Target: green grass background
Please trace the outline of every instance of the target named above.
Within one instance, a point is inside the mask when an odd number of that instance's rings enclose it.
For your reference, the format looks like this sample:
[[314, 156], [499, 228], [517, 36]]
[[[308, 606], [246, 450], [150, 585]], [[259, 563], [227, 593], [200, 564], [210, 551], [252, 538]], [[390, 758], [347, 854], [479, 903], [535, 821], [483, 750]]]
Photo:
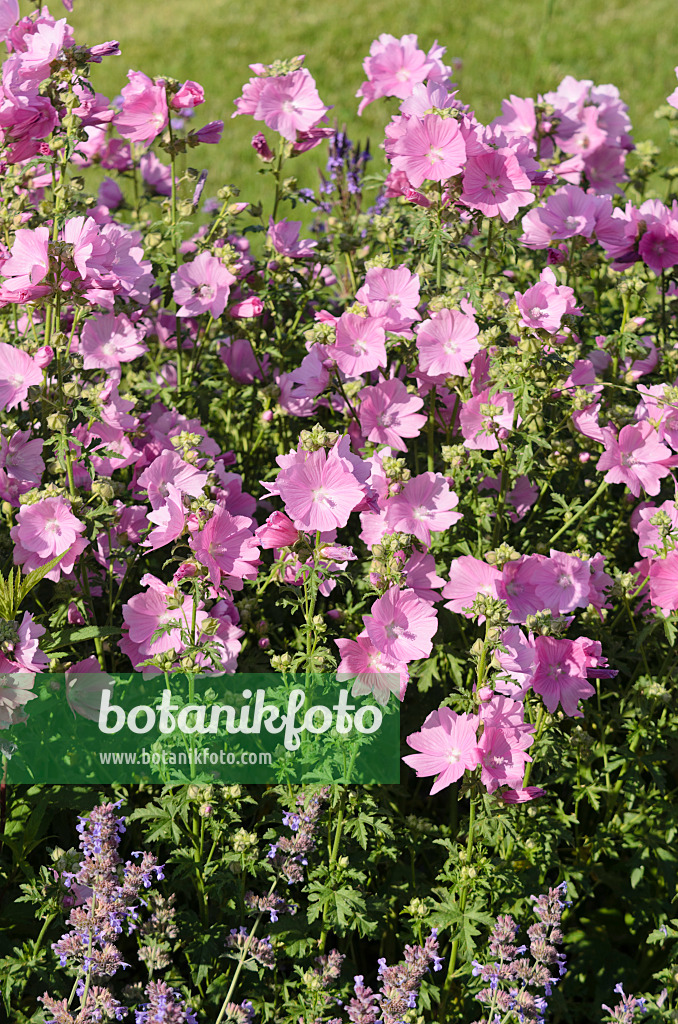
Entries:
[[[250, 139], [259, 126], [246, 116], [230, 120], [234, 99], [249, 76], [248, 64], [304, 53], [324, 103], [335, 106], [329, 116], [346, 125], [353, 138], [370, 136], [375, 150], [396, 101], [377, 102], [358, 119], [355, 93], [363, 79], [362, 62], [373, 39], [383, 31], [394, 35], [417, 32], [421, 47], [428, 48], [435, 39], [446, 46], [448, 58], [461, 58], [464, 67], [455, 77], [461, 87], [460, 96], [487, 122], [501, 111], [501, 99], [511, 93], [526, 97], [555, 88], [565, 74], [617, 85], [629, 107], [636, 140], [651, 138], [666, 152], [667, 126], [652, 115], [676, 85], [674, 65], [678, 64], [677, 0], [425, 0], [343, 0], [342, 4], [326, 0], [206, 0], [77, 0], [69, 17], [79, 43], [92, 44], [117, 38], [123, 56], [108, 59], [92, 72], [95, 87], [112, 97], [121, 91], [128, 69], [198, 81], [205, 87], [208, 102], [197, 111], [195, 125], [220, 117], [227, 122], [222, 144], [191, 151], [190, 164], [210, 169], [208, 193], [227, 181], [242, 186], [244, 198], [259, 192], [261, 179], [251, 179], [259, 164], [250, 149]], [[289, 167], [306, 184], [316, 183], [316, 167], [326, 159], [324, 146]], [[52, 11], [59, 17], [60, 5], [52, 0]]]

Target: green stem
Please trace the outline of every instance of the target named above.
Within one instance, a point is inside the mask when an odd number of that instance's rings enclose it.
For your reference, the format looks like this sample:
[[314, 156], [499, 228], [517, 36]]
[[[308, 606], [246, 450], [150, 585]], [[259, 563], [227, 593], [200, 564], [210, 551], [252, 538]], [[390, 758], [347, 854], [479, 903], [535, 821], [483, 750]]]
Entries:
[[[542, 704], [539, 709], [536, 722], [534, 738], [534, 743], [532, 749], [534, 750], [542, 734], [545, 727], [545, 720], [546, 710], [544, 705]], [[522, 787], [524, 790], [528, 785], [532, 767], [534, 761], [530, 761], [526, 764]]]
[[558, 538], [564, 533], [595, 503], [607, 486], [607, 481], [603, 479], [593, 496], [581, 508], [553, 535], [547, 545], [551, 547]]

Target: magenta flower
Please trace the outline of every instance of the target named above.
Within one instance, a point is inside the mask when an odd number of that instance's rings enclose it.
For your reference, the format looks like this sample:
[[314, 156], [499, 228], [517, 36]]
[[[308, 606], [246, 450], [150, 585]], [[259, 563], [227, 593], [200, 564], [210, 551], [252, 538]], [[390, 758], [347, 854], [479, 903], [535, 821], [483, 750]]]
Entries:
[[530, 288], [523, 294], [516, 292], [515, 297], [517, 305], [521, 315], [520, 319], [522, 324], [535, 330], [543, 330], [551, 334], [556, 333], [568, 308], [567, 296], [563, 293], [573, 290], [560, 288], [556, 284], [556, 278], [551, 268], [546, 268], [540, 276], [540, 282]]
[[480, 350], [480, 346], [477, 341], [478, 327], [473, 317], [456, 310], [442, 309], [431, 318], [423, 321], [417, 331], [417, 348], [419, 352], [419, 369], [429, 377], [446, 377], [456, 375], [464, 377], [468, 375], [467, 365]]
[[46, 628], [34, 622], [33, 617], [30, 613], [24, 612], [21, 623], [16, 626], [16, 641], [5, 641], [4, 653], [0, 653], [0, 674], [20, 672], [40, 673], [46, 671], [48, 664], [47, 656], [39, 649], [39, 640], [46, 632]]
[[378, 444], [385, 444], [398, 451], [407, 451], [407, 446], [403, 441], [404, 437], [418, 437], [428, 418], [416, 411], [423, 407], [423, 399], [410, 394], [402, 381], [392, 378], [376, 385], [363, 388], [359, 393], [360, 400], [359, 415], [361, 429], [369, 441]]
[[123, 313], [116, 316], [110, 313], [96, 316], [86, 322], [82, 330], [80, 340], [80, 351], [84, 358], [84, 369], [102, 368], [109, 369], [119, 369], [122, 362], [131, 362], [149, 350], [142, 340], [144, 331], [133, 325], [127, 316]]
[[231, 287], [237, 279], [223, 264], [219, 259], [203, 252], [196, 257], [192, 262], [184, 264], [170, 277], [175, 300], [180, 307], [177, 312], [177, 316], [182, 317], [195, 316], [208, 311], [214, 318], [221, 316], [228, 302]]
[[189, 140], [194, 140], [199, 143], [212, 145], [220, 142], [223, 134], [224, 122], [220, 120], [216, 120], [210, 122], [198, 129], [190, 132], [188, 136]]
[[428, 602], [421, 599], [411, 590], [399, 590], [395, 585], [373, 604], [369, 615], [363, 616], [366, 632], [373, 645], [393, 662], [407, 663], [415, 659], [428, 657], [432, 649], [432, 639], [436, 632], [438, 624], [435, 610]]
[[595, 693], [595, 689], [588, 681], [586, 673], [587, 658], [581, 645], [570, 640], [543, 636], [538, 636], [535, 640], [537, 662], [532, 684], [533, 690], [541, 696], [548, 711], [553, 714], [560, 703], [565, 714], [571, 717], [582, 717], [582, 712], [578, 710], [579, 699], [586, 699]]
[[478, 744], [481, 768], [481, 780], [489, 793], [493, 793], [498, 787], [506, 785], [513, 789], [521, 789], [526, 763], [533, 759], [526, 753], [526, 748], [533, 744], [534, 736], [520, 729], [506, 729], [486, 724]]
[[495, 450], [499, 449], [499, 440], [504, 439], [513, 428], [514, 416], [514, 399], [510, 392], [501, 392], [490, 395], [490, 387], [463, 404], [460, 413], [460, 424], [466, 448], [472, 449]]
[[20, 349], [0, 341], [0, 409], [13, 409], [26, 400], [29, 387], [43, 383], [43, 371], [27, 353]]
[[591, 573], [588, 562], [552, 549], [549, 558], [544, 560], [533, 569], [531, 580], [537, 596], [543, 608], [548, 608], [556, 615], [569, 612], [578, 607], [587, 607], [589, 600]]
[[22, 565], [26, 573], [44, 565], [58, 555], [65, 554], [60, 562], [47, 574], [47, 578], [55, 582], [59, 580], [62, 572], [66, 574], [71, 572], [75, 562], [89, 542], [78, 535], [85, 531], [85, 525], [76, 518], [62, 497], [45, 498], [33, 504], [21, 506], [17, 514], [17, 525], [11, 529], [10, 535], [15, 544], [14, 563]]
[[[473, 617], [472, 613], [463, 609], [470, 609], [476, 597], [481, 594], [491, 597], [497, 597], [496, 583], [501, 579], [501, 573], [497, 568], [471, 556], [464, 555], [453, 560], [449, 569], [450, 581], [443, 586], [442, 597], [447, 599], [445, 607], [453, 612], [462, 614], [469, 618]], [[485, 617], [480, 615], [478, 621], [482, 623]]]
[[348, 639], [337, 639], [335, 642], [340, 651], [341, 659], [336, 675], [339, 682], [354, 681], [351, 693], [354, 697], [372, 694], [381, 706], [386, 706], [392, 693], [402, 701], [408, 678], [408, 672], [406, 666], [390, 659], [374, 646], [367, 635], [363, 633], [358, 636], [355, 641]]
[[263, 120], [268, 127], [277, 132], [290, 142], [294, 142], [298, 133], [307, 132], [322, 119], [329, 109], [322, 102], [318, 94], [315, 81], [307, 69], [302, 68], [284, 76], [272, 76], [263, 79], [259, 90], [256, 109], [254, 116], [256, 120]]
[[189, 544], [199, 562], [207, 567], [213, 586], [218, 589], [221, 584], [235, 590], [242, 590], [242, 580], [256, 578], [259, 561], [258, 543], [251, 530], [252, 521], [249, 517], [233, 516], [222, 507], [217, 507], [212, 516], [201, 530], [192, 534]]
[[454, 511], [459, 501], [457, 494], [451, 490], [445, 477], [438, 473], [427, 472], [411, 478], [405, 484], [399, 494], [389, 501], [387, 508], [387, 524], [390, 530], [411, 533], [426, 545], [430, 544], [431, 532], [440, 532], [448, 529], [462, 518], [462, 514]]
[[467, 713], [457, 714], [447, 707], [443, 707], [427, 716], [420, 732], [407, 736], [407, 743], [419, 753], [403, 756], [403, 761], [415, 770], [418, 778], [437, 775], [430, 792], [433, 795], [460, 779], [466, 770], [473, 771], [479, 763], [479, 754], [477, 742], [478, 717]]
[[276, 223], [271, 216], [269, 222], [268, 238], [274, 248], [279, 254], [299, 259], [308, 258], [315, 255], [314, 251], [317, 245], [316, 241], [308, 239], [300, 239], [300, 230], [303, 222], [289, 221], [284, 218]]
[[334, 449], [327, 456], [324, 449], [318, 449], [302, 461], [295, 462], [280, 471], [276, 483], [277, 490], [285, 504], [287, 513], [298, 528], [305, 531], [318, 530], [322, 532], [345, 526], [353, 509], [360, 504], [364, 497], [364, 493], [346, 461], [337, 456]]
[[460, 201], [471, 208], [480, 210], [487, 217], [500, 216], [505, 223], [512, 221], [520, 208], [533, 202], [534, 196], [530, 190], [531, 182], [520, 166], [514, 152], [509, 149], [498, 150], [488, 149], [486, 151], [469, 155], [464, 171], [463, 180], [463, 190]]
[[188, 79], [180, 87], [176, 93], [172, 96], [171, 103], [172, 108], [176, 110], [185, 110], [192, 109], [204, 102], [204, 89], [200, 84]]
[[642, 489], [648, 494], [655, 495], [659, 493], [661, 479], [669, 474], [670, 468], [676, 461], [668, 447], [659, 441], [657, 432], [647, 420], [636, 424], [629, 424], [623, 427], [616, 438], [612, 428], [607, 428], [603, 431], [605, 451], [601, 456], [596, 467], [599, 471], [607, 471], [605, 478], [609, 483], [625, 483], [635, 497], [639, 497]]
[[452, 118], [445, 119], [435, 114], [428, 114], [421, 119], [414, 117], [408, 118], [399, 137], [387, 149], [394, 169], [404, 172], [413, 187], [418, 188], [425, 180], [444, 181], [460, 173], [466, 158], [466, 147], [457, 122]]
[[129, 84], [121, 90], [123, 103], [121, 113], [114, 118], [113, 122], [120, 135], [134, 143], [148, 145], [161, 133], [168, 123], [169, 116], [164, 81], [155, 82], [142, 72], [128, 71]]
[[343, 313], [337, 323], [336, 332], [336, 344], [328, 349], [328, 354], [335, 359], [339, 369], [349, 377], [354, 377], [386, 365], [385, 332], [379, 320], [350, 313]]
[[279, 549], [295, 544], [299, 538], [299, 532], [290, 519], [282, 512], [274, 512], [269, 516], [264, 524], [255, 530], [255, 536], [260, 546], [264, 549]]

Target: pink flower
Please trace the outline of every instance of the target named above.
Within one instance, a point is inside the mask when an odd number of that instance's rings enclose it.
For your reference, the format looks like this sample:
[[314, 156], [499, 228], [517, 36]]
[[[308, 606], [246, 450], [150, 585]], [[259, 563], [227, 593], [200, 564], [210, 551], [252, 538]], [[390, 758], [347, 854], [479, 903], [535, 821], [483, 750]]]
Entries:
[[194, 497], [200, 497], [207, 482], [208, 475], [186, 462], [174, 451], [165, 450], [140, 475], [137, 482], [138, 487], [146, 489], [151, 506], [155, 510], [164, 506], [171, 485], [184, 494], [188, 494]]
[[462, 171], [466, 157], [466, 147], [457, 122], [452, 118], [445, 119], [435, 114], [428, 114], [421, 119], [414, 117], [408, 118], [399, 137], [387, 147], [394, 170], [402, 170], [416, 189], [426, 180], [445, 181]]
[[315, 81], [307, 69], [301, 68], [288, 75], [267, 77], [261, 80], [254, 116], [256, 120], [263, 120], [266, 125], [289, 141], [294, 142], [298, 133], [306, 132], [316, 125], [330, 109], [323, 104], [318, 94]]
[[533, 569], [532, 582], [535, 587], [536, 595], [544, 608], [548, 608], [556, 615], [569, 612], [578, 607], [585, 607], [589, 602], [590, 581], [591, 575], [588, 563], [575, 557], [551, 549], [550, 558], [544, 560]]
[[651, 604], [660, 609], [663, 615], [667, 616], [673, 611], [678, 610], [678, 550], [674, 550], [663, 559], [652, 559], [650, 563], [649, 582]]
[[338, 638], [335, 642], [340, 651], [341, 661], [337, 669], [337, 680], [341, 682], [354, 681], [351, 693], [354, 698], [371, 693], [382, 706], [386, 706], [392, 692], [402, 701], [408, 678], [408, 671], [404, 665], [388, 658], [380, 651], [375, 648], [367, 635], [361, 634], [354, 640]]
[[499, 440], [504, 439], [513, 428], [514, 414], [514, 399], [510, 392], [501, 392], [490, 395], [490, 387], [463, 404], [460, 413], [460, 423], [465, 447], [472, 449], [497, 450], [499, 446]]
[[328, 349], [328, 354], [334, 358], [340, 370], [351, 378], [386, 365], [385, 332], [379, 320], [350, 313], [343, 313], [337, 323], [336, 334], [336, 344]]
[[303, 461], [295, 461], [279, 473], [276, 483], [277, 491], [285, 504], [287, 512], [298, 528], [305, 531], [318, 530], [322, 532], [345, 526], [353, 509], [361, 503], [364, 497], [363, 491], [347, 463], [336, 455], [336, 447], [327, 456], [323, 448], [307, 456]]
[[[135, 668], [139, 668], [142, 661], [170, 651], [180, 652], [185, 648], [181, 636], [181, 628], [189, 629], [192, 620], [193, 600], [161, 582], [147, 573], [142, 579], [142, 584], [149, 587], [146, 592], [134, 595], [122, 608], [125, 627], [119, 644], [120, 648], [130, 659]], [[159, 627], [172, 626], [169, 630], [152, 639]]]
[[444, 585], [445, 580], [437, 575], [434, 556], [426, 553], [415, 551], [403, 566], [407, 588], [413, 590], [418, 597], [430, 604], [435, 604], [442, 596], [436, 590]]
[[368, 104], [381, 97], [392, 96], [404, 99], [410, 96], [415, 86], [430, 76], [444, 74], [448, 69], [441, 66], [439, 61], [432, 59], [433, 48], [428, 55], [417, 47], [417, 36], [413, 34], [403, 36], [400, 40], [390, 35], [384, 33], [370, 46], [370, 55], [363, 61], [363, 67], [368, 80], [359, 87], [356, 97], [362, 98], [358, 110], [360, 116]]
[[61, 573], [70, 574], [77, 559], [89, 542], [78, 535], [85, 531], [85, 525], [76, 518], [62, 497], [44, 499], [33, 504], [21, 506], [17, 514], [17, 525], [11, 529], [10, 535], [15, 544], [14, 562], [23, 566], [26, 573], [46, 564], [58, 555], [66, 553], [59, 563], [47, 574], [47, 578], [55, 582], [59, 581]]
[[522, 699], [530, 687], [536, 666], [536, 653], [533, 635], [525, 636], [519, 626], [515, 625], [501, 632], [501, 649], [497, 648], [493, 654], [501, 669], [501, 674], [495, 680], [495, 686], [498, 692], [503, 693], [517, 700]]
[[195, 316], [208, 311], [215, 318], [221, 316], [228, 302], [231, 287], [237, 279], [223, 264], [219, 259], [206, 253], [200, 253], [192, 262], [184, 264], [170, 277], [175, 300], [180, 306], [176, 316], [182, 317]]
[[0, 409], [13, 409], [26, 400], [29, 387], [43, 383], [43, 373], [41, 369], [27, 353], [20, 349], [0, 341]]
[[219, 348], [219, 356], [236, 382], [241, 384], [252, 383], [255, 379], [262, 380], [262, 373], [267, 373], [270, 360], [269, 356], [265, 354], [257, 360], [250, 341], [246, 339], [236, 339]]
[[529, 802], [547, 795], [547, 791], [538, 787], [528, 787], [520, 789], [505, 791], [498, 795], [505, 803], [512, 804], [517, 804]]
[[1, 266], [3, 276], [9, 279], [3, 287], [16, 291], [36, 285], [46, 277], [49, 272], [49, 231], [47, 227], [41, 226], [33, 230], [27, 229], [18, 229], [11, 250], [11, 255]]
[[489, 149], [484, 152], [470, 154], [464, 170], [463, 183], [463, 190], [460, 201], [471, 208], [480, 210], [487, 217], [499, 216], [506, 224], [514, 219], [520, 207], [530, 204], [534, 200], [530, 180], [520, 166], [514, 153], [511, 149], [495, 150]]
[[207, 567], [213, 587], [218, 588], [222, 584], [232, 589], [241, 590], [243, 580], [256, 578], [259, 559], [257, 542], [251, 530], [252, 521], [249, 517], [233, 516], [222, 507], [217, 507], [212, 516], [201, 530], [191, 535], [190, 546], [199, 562]]
[[15, 480], [33, 487], [39, 486], [45, 466], [41, 453], [44, 441], [40, 438], [31, 439], [30, 430], [24, 431], [18, 430], [8, 440], [3, 433], [0, 437], [0, 468], [6, 472], [7, 476]]
[[473, 317], [456, 310], [442, 309], [431, 318], [423, 321], [417, 331], [417, 348], [419, 352], [419, 369], [430, 377], [446, 377], [456, 375], [464, 377], [468, 375], [467, 365], [480, 349], [477, 339], [478, 327]]
[[[467, 618], [473, 617], [472, 613], [463, 609], [470, 609], [476, 597], [481, 594], [491, 597], [497, 597], [496, 582], [501, 579], [501, 573], [497, 568], [471, 556], [464, 555], [453, 560], [450, 566], [450, 580], [442, 590], [442, 596], [447, 599], [445, 606], [452, 612], [464, 614]], [[483, 622], [485, 617], [480, 615], [478, 621]]]
[[537, 661], [536, 669], [532, 681], [533, 690], [541, 696], [548, 711], [553, 714], [560, 703], [566, 715], [573, 717], [583, 717], [577, 706], [580, 699], [586, 699], [595, 693], [595, 688], [588, 682], [586, 674], [586, 656], [581, 646], [572, 640], [541, 636], [537, 636], [535, 642]]
[[534, 737], [521, 729], [499, 728], [486, 723], [478, 745], [481, 768], [481, 780], [490, 794], [500, 786], [506, 785], [513, 789], [521, 789], [526, 763], [533, 759], [526, 753], [526, 748], [533, 743]]
[[315, 255], [314, 251], [317, 245], [316, 241], [308, 239], [300, 240], [300, 230], [303, 222], [289, 221], [284, 218], [276, 223], [270, 216], [269, 223], [268, 237], [273, 247], [279, 254], [299, 259], [311, 257]]
[[39, 640], [46, 632], [46, 628], [36, 623], [30, 613], [24, 612], [21, 624], [13, 624], [16, 629], [16, 641], [5, 641], [4, 653], [0, 653], [0, 673], [4, 674], [20, 671], [36, 673], [43, 672], [47, 669], [48, 663], [47, 657], [39, 648]]
[[202, 86], [191, 80], [186, 80], [180, 87], [176, 93], [172, 96], [171, 103], [172, 108], [176, 110], [191, 109], [204, 102], [204, 90]]
[[363, 388], [359, 393], [360, 400], [359, 415], [361, 429], [369, 441], [379, 444], [385, 444], [398, 451], [407, 451], [407, 445], [403, 443], [403, 437], [417, 437], [426, 423], [427, 417], [417, 412], [423, 405], [423, 399], [408, 393], [406, 386], [398, 378], [394, 378]]
[[521, 243], [531, 248], [548, 248], [553, 240], [559, 240], [581, 235], [587, 238], [592, 238], [596, 227], [596, 217], [602, 201], [575, 185], [565, 185], [548, 198], [545, 204], [530, 211], [522, 219], [523, 235], [520, 239]]
[[428, 657], [432, 649], [432, 639], [437, 630], [437, 619], [435, 611], [429, 603], [421, 599], [411, 590], [399, 590], [395, 585], [373, 604], [369, 615], [363, 616], [366, 631], [369, 638], [375, 647], [393, 661], [404, 663], [420, 658]]
[[454, 511], [459, 501], [457, 494], [451, 490], [444, 476], [432, 472], [428, 472], [411, 478], [405, 484], [399, 494], [389, 501], [387, 508], [387, 524], [390, 530], [411, 533], [426, 545], [430, 543], [431, 531], [438, 532], [446, 530], [462, 518], [462, 514]]
[[208, 144], [218, 144], [221, 140], [224, 126], [224, 122], [220, 120], [210, 121], [199, 129], [189, 132], [188, 140], [194, 140], [199, 143]]
[[[673, 107], [678, 109], [678, 86], [667, 98], [666, 102]], [[674, 69], [676, 74], [678, 76], [678, 67]]]
[[568, 307], [568, 300], [572, 295], [572, 289], [557, 287], [555, 274], [551, 268], [545, 268], [540, 275], [540, 282], [530, 288], [523, 294], [516, 292], [515, 297], [521, 316], [521, 321], [525, 326], [536, 330], [540, 329], [552, 334], [556, 333], [560, 326], [564, 315], [571, 311]]
[[128, 317], [123, 313], [116, 316], [110, 313], [96, 316], [86, 322], [82, 330], [80, 341], [80, 350], [84, 358], [83, 366], [85, 370], [95, 368], [118, 369], [123, 362], [131, 362], [149, 350], [142, 340], [143, 332], [132, 324]]
[[477, 740], [478, 717], [470, 714], [457, 714], [445, 706], [427, 716], [420, 732], [407, 736], [407, 744], [419, 752], [403, 757], [406, 764], [415, 769], [418, 778], [436, 775], [431, 791], [433, 795], [460, 779], [466, 770], [473, 771], [479, 763], [479, 754]]
[[280, 512], [274, 512], [269, 516], [264, 524], [255, 530], [255, 536], [260, 546], [264, 549], [279, 549], [294, 545], [299, 538], [299, 531], [288, 517]]
[[35, 675], [22, 672], [0, 677], [0, 730], [27, 721], [27, 715], [21, 710], [30, 700], [36, 698], [37, 694], [31, 692], [35, 681]]
[[531, 556], [523, 556], [519, 559], [506, 563], [503, 568], [501, 580], [497, 581], [497, 593], [500, 599], [506, 600], [511, 613], [510, 621], [515, 622], [524, 622], [528, 615], [534, 614], [542, 609], [542, 603], [536, 592], [536, 584], [534, 578], [536, 569], [543, 560], [543, 556], [535, 555]]
[[183, 533], [185, 525], [185, 515], [182, 494], [173, 484], [169, 484], [165, 504], [147, 514], [147, 520], [156, 526], [150, 531], [144, 545], [150, 547], [154, 550], [169, 544]]
[[123, 88], [121, 93], [123, 101], [121, 113], [114, 118], [113, 123], [120, 134], [132, 142], [148, 145], [161, 133], [168, 123], [169, 116], [164, 81], [156, 83], [142, 72], [128, 71], [129, 84]]
[[418, 275], [413, 274], [406, 266], [402, 265], [394, 269], [374, 267], [368, 270], [363, 285], [356, 294], [357, 301], [365, 304], [371, 317], [381, 319], [384, 330], [396, 333], [401, 333], [407, 330], [413, 321], [422, 319], [417, 309], [420, 299], [420, 283]]
[[605, 478], [609, 483], [625, 483], [635, 497], [639, 497], [642, 488], [647, 494], [654, 495], [659, 493], [661, 479], [669, 474], [670, 468], [674, 463], [670, 449], [659, 441], [657, 432], [647, 421], [624, 426], [616, 438], [612, 428], [605, 428], [604, 435], [605, 451], [601, 456], [597, 464], [597, 469], [602, 472], [607, 470]]

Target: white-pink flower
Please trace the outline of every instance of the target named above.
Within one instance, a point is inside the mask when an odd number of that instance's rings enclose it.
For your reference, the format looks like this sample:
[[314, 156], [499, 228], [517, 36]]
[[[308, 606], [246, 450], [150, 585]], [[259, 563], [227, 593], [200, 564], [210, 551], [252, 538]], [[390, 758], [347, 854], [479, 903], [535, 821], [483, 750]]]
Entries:
[[398, 531], [412, 534], [425, 544], [430, 544], [431, 533], [446, 530], [462, 518], [462, 514], [454, 511], [459, 501], [457, 494], [450, 488], [446, 478], [438, 473], [427, 472], [414, 477], [407, 481], [401, 492], [388, 502], [386, 523], [392, 531]]
[[369, 615], [363, 616], [366, 632], [373, 645], [388, 658], [396, 662], [407, 663], [415, 659], [428, 657], [432, 649], [432, 639], [436, 632], [438, 624], [434, 608], [427, 602], [418, 597], [413, 590], [399, 590], [395, 585], [373, 604]]
[[442, 309], [420, 324], [417, 333], [417, 348], [419, 352], [419, 369], [429, 377], [468, 376], [467, 365], [481, 348], [476, 339], [479, 332], [478, 326], [473, 317], [456, 310]]

